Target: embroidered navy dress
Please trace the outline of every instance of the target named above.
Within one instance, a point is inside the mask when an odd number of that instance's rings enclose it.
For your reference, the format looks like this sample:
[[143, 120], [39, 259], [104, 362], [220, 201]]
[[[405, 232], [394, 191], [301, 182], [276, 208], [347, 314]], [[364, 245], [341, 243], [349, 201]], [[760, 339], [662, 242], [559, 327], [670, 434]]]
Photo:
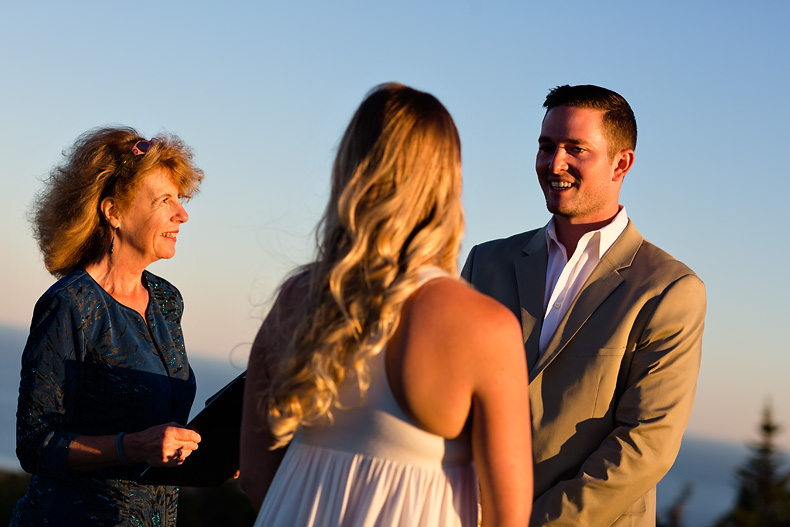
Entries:
[[17, 455], [24, 470], [33, 475], [24, 497], [18, 501], [12, 515], [11, 526], [47, 525], [60, 526], [175, 526], [178, 488], [137, 484], [134, 479], [146, 465], [121, 466], [81, 473], [69, 473], [65, 465], [70, 441], [78, 435], [110, 435], [135, 432], [172, 421], [185, 424], [195, 395], [195, 378], [188, 363], [180, 323], [184, 303], [179, 291], [167, 281], [145, 271], [141, 280], [150, 293], [146, 314], [147, 325], [139, 313], [117, 302], [83, 270], [77, 270], [58, 281], [40, 298], [35, 308], [29, 337], [23, 355], [17, 414]]

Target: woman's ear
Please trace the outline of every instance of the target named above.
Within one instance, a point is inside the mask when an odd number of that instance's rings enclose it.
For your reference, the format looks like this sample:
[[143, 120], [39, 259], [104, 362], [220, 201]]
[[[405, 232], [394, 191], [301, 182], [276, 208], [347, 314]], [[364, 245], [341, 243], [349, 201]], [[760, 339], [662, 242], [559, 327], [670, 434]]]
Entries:
[[105, 219], [112, 228], [116, 229], [120, 227], [120, 211], [114, 198], [105, 197], [100, 204], [100, 209]]

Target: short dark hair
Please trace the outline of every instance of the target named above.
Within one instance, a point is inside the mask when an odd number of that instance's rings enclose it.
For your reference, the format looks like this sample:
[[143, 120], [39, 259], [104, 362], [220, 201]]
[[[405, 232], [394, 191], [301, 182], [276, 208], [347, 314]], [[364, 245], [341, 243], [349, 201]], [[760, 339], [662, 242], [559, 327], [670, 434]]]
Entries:
[[603, 123], [608, 138], [608, 152], [610, 157], [625, 149], [635, 149], [637, 140], [637, 127], [634, 114], [626, 99], [614, 91], [594, 85], [562, 85], [550, 90], [543, 105], [546, 109], [546, 113], [555, 107], [566, 106], [600, 110], [604, 112]]

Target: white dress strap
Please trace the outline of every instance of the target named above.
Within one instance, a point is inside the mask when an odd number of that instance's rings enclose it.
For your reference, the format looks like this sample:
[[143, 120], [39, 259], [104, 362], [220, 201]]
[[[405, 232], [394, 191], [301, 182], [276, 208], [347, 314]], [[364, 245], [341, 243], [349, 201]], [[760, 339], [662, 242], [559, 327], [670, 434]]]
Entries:
[[443, 277], [450, 278], [457, 278], [445, 270], [440, 268], [436, 266], [431, 265], [429, 266], [424, 266], [418, 270], [418, 280], [419, 278], [418, 287], [420, 287], [429, 281], [434, 279]]

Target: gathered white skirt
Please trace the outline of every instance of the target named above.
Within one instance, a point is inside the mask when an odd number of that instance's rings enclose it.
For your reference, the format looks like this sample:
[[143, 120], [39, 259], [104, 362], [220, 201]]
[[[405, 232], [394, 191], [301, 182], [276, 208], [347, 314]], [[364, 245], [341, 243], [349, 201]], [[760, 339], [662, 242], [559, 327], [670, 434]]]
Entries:
[[399, 526], [420, 527], [473, 527], [477, 525], [477, 480], [473, 465], [441, 468], [408, 464], [381, 458], [304, 444], [298, 442], [290, 446], [267, 495], [255, 524], [256, 527], [387, 527]]

